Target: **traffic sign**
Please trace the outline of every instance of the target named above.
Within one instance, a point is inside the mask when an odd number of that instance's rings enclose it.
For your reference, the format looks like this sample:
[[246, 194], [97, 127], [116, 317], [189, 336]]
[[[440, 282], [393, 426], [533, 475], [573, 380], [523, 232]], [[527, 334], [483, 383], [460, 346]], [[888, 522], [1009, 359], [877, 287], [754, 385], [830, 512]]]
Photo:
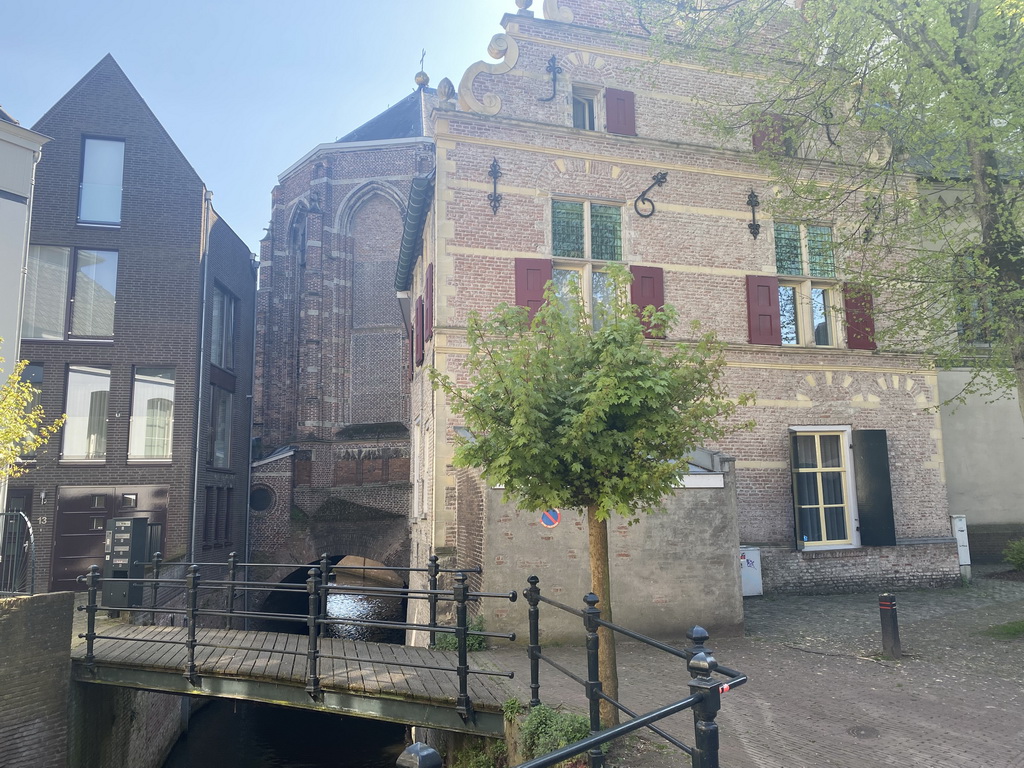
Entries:
[[540, 521], [543, 526], [547, 528], [554, 528], [560, 522], [561, 516], [560, 510], [556, 508], [550, 508], [542, 512]]

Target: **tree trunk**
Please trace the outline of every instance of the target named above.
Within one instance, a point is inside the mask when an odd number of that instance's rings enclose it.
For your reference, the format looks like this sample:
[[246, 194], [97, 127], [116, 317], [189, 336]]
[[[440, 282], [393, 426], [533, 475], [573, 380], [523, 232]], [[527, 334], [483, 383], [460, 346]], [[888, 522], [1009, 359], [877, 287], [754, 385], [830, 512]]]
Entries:
[[[597, 606], [601, 611], [601, 618], [609, 622], [613, 621], [610, 576], [607, 520], [598, 520], [595, 506], [589, 506], [587, 512], [589, 554], [591, 577], [591, 591], [599, 597], [600, 601]], [[599, 641], [599, 672], [604, 693], [614, 699], [618, 700], [618, 682], [614, 632], [602, 626], [598, 631]], [[601, 719], [604, 729], [619, 724], [619, 711], [607, 702], [601, 701]]]

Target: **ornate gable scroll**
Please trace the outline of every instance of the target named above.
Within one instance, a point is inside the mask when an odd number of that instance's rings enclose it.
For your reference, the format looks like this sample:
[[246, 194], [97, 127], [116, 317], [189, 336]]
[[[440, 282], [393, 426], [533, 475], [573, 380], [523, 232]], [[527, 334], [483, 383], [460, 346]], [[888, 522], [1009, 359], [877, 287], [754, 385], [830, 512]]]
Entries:
[[499, 63], [493, 64], [480, 61], [470, 66], [463, 76], [458, 89], [459, 105], [460, 109], [486, 115], [495, 115], [501, 110], [501, 98], [493, 93], [484, 94], [482, 101], [477, 100], [473, 93], [472, 84], [476, 76], [481, 73], [496, 75], [504, 74], [512, 70], [518, 60], [519, 54], [518, 44], [510, 37], [502, 32], [492, 38], [488, 47], [488, 53], [493, 58], [503, 60]]

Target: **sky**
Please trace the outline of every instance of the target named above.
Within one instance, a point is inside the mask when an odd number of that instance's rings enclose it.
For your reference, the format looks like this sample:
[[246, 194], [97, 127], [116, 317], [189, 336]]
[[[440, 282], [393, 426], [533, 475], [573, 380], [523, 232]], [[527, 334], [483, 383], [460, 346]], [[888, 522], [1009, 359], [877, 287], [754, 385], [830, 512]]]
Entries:
[[491, 36], [500, 32], [502, 14], [517, 12], [514, 0], [167, 0], [50, 0], [34, 3], [0, 0], [0, 46], [5, 62], [0, 69], [0, 105], [24, 126], [30, 127], [108, 52], [112, 55], [213, 194], [215, 209], [256, 254], [270, 216], [270, 194], [278, 175], [318, 144], [333, 141], [411, 93], [423, 50], [431, 87], [447, 76], [457, 87], [464, 71], [477, 60], [493, 61], [486, 52]]

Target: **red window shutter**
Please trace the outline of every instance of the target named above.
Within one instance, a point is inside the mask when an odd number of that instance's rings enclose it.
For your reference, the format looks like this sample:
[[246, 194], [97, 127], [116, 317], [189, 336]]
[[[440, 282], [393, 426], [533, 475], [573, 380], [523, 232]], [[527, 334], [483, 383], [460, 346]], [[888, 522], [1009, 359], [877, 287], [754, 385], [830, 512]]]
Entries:
[[429, 340], [433, 336], [434, 318], [434, 265], [432, 263], [427, 266], [425, 280], [424, 298], [425, 306], [424, 326], [425, 340]]
[[418, 297], [415, 304], [414, 332], [415, 354], [414, 359], [415, 365], [420, 366], [424, 360], [424, 302], [422, 297]]
[[609, 88], [605, 90], [607, 132], [622, 135], [636, 135], [635, 110], [635, 97], [633, 92], [618, 90]]
[[844, 297], [846, 313], [847, 331], [847, 345], [849, 349], [874, 350], [878, 347], [874, 340], [875, 330], [873, 316], [873, 299], [871, 293], [862, 287], [848, 284], [844, 288]]
[[752, 136], [752, 146], [755, 151], [767, 150], [772, 151], [780, 151], [784, 143], [785, 121], [781, 116], [773, 114], [766, 114], [754, 123], [754, 128]]
[[524, 258], [516, 258], [515, 263], [515, 304], [528, 307], [531, 320], [543, 303], [545, 286], [552, 279], [552, 265], [551, 260]]
[[[652, 305], [659, 308], [664, 307], [664, 273], [662, 268], [655, 267], [631, 266], [630, 270], [633, 276], [633, 281], [631, 287], [631, 303], [635, 305], [641, 313], [648, 306]], [[653, 333], [649, 330], [645, 330], [645, 337], [650, 338], [663, 338], [665, 333]]]
[[749, 275], [747, 279], [748, 318], [749, 338], [751, 344], [782, 345], [780, 323], [780, 316], [778, 300], [779, 289], [778, 278], [771, 276], [757, 276]]

